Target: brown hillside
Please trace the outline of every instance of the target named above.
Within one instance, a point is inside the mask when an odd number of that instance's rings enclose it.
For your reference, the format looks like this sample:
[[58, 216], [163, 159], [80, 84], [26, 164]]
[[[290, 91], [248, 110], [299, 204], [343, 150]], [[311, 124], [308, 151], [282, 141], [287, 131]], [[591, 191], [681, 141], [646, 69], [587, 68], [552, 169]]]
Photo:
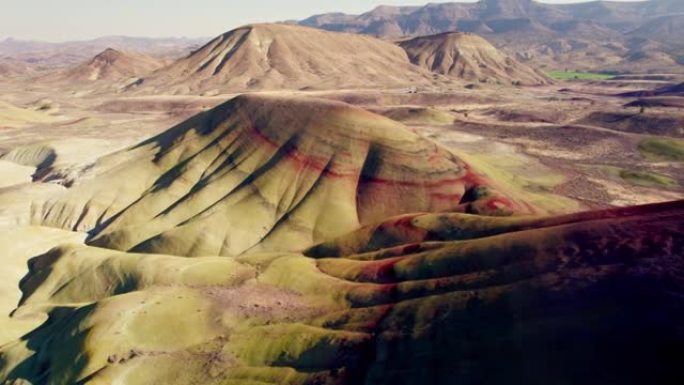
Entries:
[[399, 43], [405, 49], [411, 61], [417, 65], [437, 73], [471, 81], [509, 83], [532, 85], [546, 84], [551, 82], [546, 76], [535, 70], [520, 63], [499, 51], [486, 40], [474, 34], [458, 32], [450, 32], [416, 38]]
[[[383, 92], [380, 96], [353, 91], [332, 96], [359, 101], [385, 97], [384, 112], [400, 120], [436, 118], [434, 124], [409, 126], [343, 102], [292, 95], [255, 93], [239, 96], [135, 145], [96, 159], [84, 155], [99, 144], [110, 148], [113, 142], [76, 139], [14, 147], [1, 160], [14, 165], [0, 192], [0, 250], [2, 254], [0, 304], [0, 384], [255, 385], [445, 385], [638, 384], [681, 385], [684, 307], [684, 201], [548, 216], [524, 215], [544, 212], [519, 186], [532, 182], [528, 172], [545, 179], [549, 174], [526, 162], [514, 170], [508, 166], [521, 160], [494, 138], [471, 142], [475, 151], [497, 151], [492, 162], [467, 152], [453, 125], [478, 127], [502, 136], [514, 131], [535, 131], [547, 151], [575, 151], [615, 137], [615, 131], [631, 129], [593, 123], [582, 126], [497, 123], [486, 111], [509, 108], [506, 97], [477, 108], [467, 120], [439, 103], [466, 104], [444, 95]], [[574, 115], [562, 105], [538, 102], [514, 89], [517, 106], [567, 114], [551, 121], [569, 121]], [[676, 159], [676, 146], [651, 139], [643, 149], [661, 165], [661, 154]], [[452, 132], [453, 151], [424, 137], [437, 124]], [[404, 105], [408, 96], [426, 97], [433, 107]], [[613, 150], [592, 155], [610, 165]], [[645, 152], [635, 171], [652, 168]], [[551, 185], [534, 183], [527, 186], [547, 192]], [[659, 126], [664, 120], [651, 120], [635, 126]], [[647, 111], [644, 118], [665, 116], [659, 111]], [[533, 97], [552, 96], [544, 86]], [[13, 110], [9, 114], [25, 119], [26, 111]], [[487, 86], [472, 92], [485, 99]], [[148, 97], [168, 103], [184, 99]], [[580, 104], [587, 114], [601, 110]], [[633, 186], [635, 194], [650, 191]]]
[[26, 75], [31, 73], [32, 69], [26, 64], [20, 61], [8, 57], [0, 58], [0, 77], [10, 77]]
[[124, 52], [110, 48], [108, 48], [94, 57], [90, 60], [84, 63], [72, 68], [55, 72], [43, 77], [42, 80], [47, 81], [81, 82], [102, 81], [107, 81], [112, 82], [124, 80], [135, 77], [142, 76], [157, 69], [163, 65], [163, 61], [140, 53]]
[[190, 55], [158, 71], [145, 80], [143, 86], [148, 90], [161, 90], [176, 93], [189, 93], [199, 91], [221, 92], [254, 89], [274, 89], [391, 87], [430, 84], [433, 75], [411, 64], [403, 50], [388, 42], [373, 37], [324, 31], [300, 26], [277, 24], [259, 24], [242, 27], [223, 34]]
[[[681, 0], [619, 1], [593, 1], [570, 4], [551, 4], [547, 2], [527, 0], [483, 0], [476, 2], [458, 2], [430, 3], [423, 6], [380, 8], [358, 15], [336, 13], [317, 15], [301, 20], [300, 24], [329, 30], [360, 33], [387, 38], [413, 37], [452, 31], [474, 32], [484, 36], [498, 48], [537, 68], [562, 69], [566, 68], [599, 71], [661, 72], [681, 72], [682, 44], [681, 33], [684, 4]], [[651, 58], [634, 64], [632, 48], [624, 49], [632, 38], [645, 38], [662, 44], [647, 48], [643, 53]], [[549, 52], [558, 41], [570, 42], [570, 49], [562, 54]]]

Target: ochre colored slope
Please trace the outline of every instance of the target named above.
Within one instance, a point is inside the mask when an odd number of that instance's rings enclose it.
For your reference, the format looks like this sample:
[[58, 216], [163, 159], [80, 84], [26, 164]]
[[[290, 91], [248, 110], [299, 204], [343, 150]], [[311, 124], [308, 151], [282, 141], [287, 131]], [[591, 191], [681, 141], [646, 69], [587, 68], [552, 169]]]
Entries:
[[79, 242], [85, 239], [86, 234], [57, 229], [35, 227], [13, 226], [12, 229], [0, 231], [0, 245], [2, 245], [2, 279], [0, 283], [0, 346], [17, 339], [37, 327], [47, 319], [43, 313], [37, 313], [25, 316], [8, 317], [15, 308], [22, 295], [18, 283], [26, 275], [27, 260], [39, 254], [44, 253], [59, 244], [70, 242]]
[[[0, 307], [9, 310], [22, 292], [16, 309], [0, 323], [0, 383], [61, 385], [82, 384], [293, 384], [474, 384], [681, 384], [680, 358], [684, 353], [684, 279], [684, 201], [548, 217], [478, 173], [448, 150], [410, 131], [400, 123], [344, 103], [310, 98], [248, 95], [237, 97], [150, 139], [59, 176], [60, 183], [33, 183], [0, 189], [0, 227], [15, 227], [0, 234], [0, 245], [10, 268], [0, 289], [8, 295]], [[40, 146], [17, 149], [9, 158], [35, 165], [60, 157]], [[41, 179], [55, 180], [48, 166]], [[18, 283], [22, 265], [30, 270]]]
[[421, 67], [440, 74], [470, 81], [476, 81], [509, 84], [539, 85], [551, 83], [550, 79], [540, 72], [529, 67], [502, 53], [483, 38], [471, 33], [457, 32], [448, 32], [435, 35], [418, 37], [413, 39], [401, 42], [400, 46], [405, 49], [411, 61]]
[[299, 250], [389, 216], [414, 212], [456, 211], [498, 215], [533, 212], [534, 208], [505, 195], [490, 181], [474, 172], [468, 165], [440, 146], [413, 133], [400, 123], [343, 103], [306, 98], [286, 98], [270, 96], [240, 96], [132, 148], [101, 159], [69, 190], [32, 209], [32, 223], [91, 232], [90, 244], [108, 248], [188, 256], [209, 255], [238, 255], [250, 250]]
[[[256, 24], [235, 29], [216, 38], [188, 56], [152, 74], [144, 80], [141, 90], [148, 92], [192, 93], [199, 92], [232, 92], [250, 89], [301, 89], [305, 88], [322, 89], [422, 86], [433, 84], [432, 74], [411, 64], [403, 50], [391, 43], [373, 37], [324, 31], [300, 26], [277, 24]], [[449, 82], [448, 78], [441, 78], [440, 83]]]
[[238, 255], [250, 250], [298, 250], [389, 216], [413, 212], [456, 211], [498, 215], [534, 212], [533, 208], [499, 192], [492, 182], [479, 175], [465, 163], [440, 146], [411, 132], [400, 123], [343, 103], [306, 98], [285, 98], [270, 96], [240, 96], [136, 146], [100, 159], [66, 192], [31, 208], [32, 223], [42, 225], [91, 232], [90, 244], [109, 248], [180, 255]]
[[678, 360], [684, 352], [684, 337], [681, 332], [684, 259], [684, 201], [547, 218], [492, 218], [463, 214], [419, 214], [389, 219], [302, 253], [251, 253], [238, 258], [214, 257], [185, 258], [165, 255], [135, 254], [78, 245], [63, 245], [29, 261], [30, 274], [22, 281], [23, 298], [15, 316], [47, 313], [50, 317], [41, 327], [0, 350], [0, 380], [25, 380], [35, 384], [111, 383], [142, 384], [454, 384], [546, 384], [555, 383], [590, 384], [679, 384], [682, 379]]
[[19, 127], [31, 124], [50, 123], [59, 120], [59, 118], [40, 111], [36, 111], [31, 109], [19, 107], [3, 101], [0, 101], [0, 129]]

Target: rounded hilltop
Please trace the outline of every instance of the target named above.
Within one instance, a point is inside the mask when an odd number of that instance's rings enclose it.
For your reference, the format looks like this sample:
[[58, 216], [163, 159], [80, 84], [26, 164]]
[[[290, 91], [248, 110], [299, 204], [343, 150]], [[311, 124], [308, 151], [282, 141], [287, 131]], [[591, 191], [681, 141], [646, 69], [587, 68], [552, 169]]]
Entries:
[[[335, 32], [288, 24], [252, 24], [229, 31], [215, 38], [186, 57], [146, 77], [141, 89], [145, 91], [178, 93], [209, 92], [230, 92], [250, 90], [298, 89], [388, 88], [412, 85], [429, 86], [437, 83], [433, 74], [412, 64], [402, 49], [391, 42], [368, 36]], [[448, 78], [437, 79], [446, 84], [450, 82]]]
[[546, 75], [519, 62], [500, 51], [483, 38], [475, 34], [467, 32], [445, 32], [433, 35], [418, 37], [400, 42], [399, 45], [406, 50], [411, 62], [421, 67], [440, 74], [469, 81], [474, 81], [507, 84], [542, 85], [552, 82]]
[[90, 244], [108, 248], [185, 255], [238, 255], [255, 250], [297, 250], [388, 216], [412, 212], [453, 211], [498, 215], [535, 211], [532, 207], [516, 199], [445, 148], [412, 132], [403, 124], [346, 103], [314, 98], [265, 95], [241, 95], [124, 151], [102, 158], [89, 170], [90, 176], [32, 212], [34, 222], [49, 226], [75, 229], [90, 232]]
[[133, 52], [126, 52], [111, 48], [107, 48], [92, 58], [76, 66], [62, 70], [56, 71], [40, 77], [39, 80], [43, 83], [67, 83], [71, 86], [85, 85], [95, 82], [114, 83], [145, 75], [163, 66], [164, 61], [141, 53]]

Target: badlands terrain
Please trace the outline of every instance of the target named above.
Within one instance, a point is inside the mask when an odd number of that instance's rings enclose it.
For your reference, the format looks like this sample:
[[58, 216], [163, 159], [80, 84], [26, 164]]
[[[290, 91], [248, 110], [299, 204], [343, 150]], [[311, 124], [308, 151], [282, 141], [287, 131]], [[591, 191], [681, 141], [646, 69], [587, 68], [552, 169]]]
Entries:
[[[612, 70], [600, 73], [595, 61], [578, 60], [569, 70], [558, 64], [587, 53], [572, 49], [558, 56], [532, 56], [514, 46], [501, 47], [504, 27], [515, 38], [521, 21], [534, 31], [547, 27], [528, 15], [551, 15], [577, 28], [593, 8], [541, 5], [532, 1], [483, 1], [473, 4], [407, 8], [380, 7], [368, 15], [321, 15], [296, 23], [246, 25], [199, 44], [188, 39], [153, 40], [114, 38], [63, 44], [12, 41], [0, 43], [0, 270], [0, 383], [15, 384], [681, 384], [678, 358], [684, 354], [684, 281], [684, 67], [672, 58], [677, 47], [661, 44], [647, 52], [666, 61], [621, 56]], [[623, 4], [606, 23], [621, 31], [633, 26], [615, 21], [619, 17], [645, 22], [639, 28], [657, 37], [682, 25], [663, 30], [647, 17], [677, 9], [679, 2], [654, 0], [651, 7]], [[462, 20], [451, 24], [425, 18], [423, 13]], [[623, 45], [627, 32], [609, 32]], [[609, 28], [591, 19], [585, 23], [602, 31]], [[590, 3], [612, 9], [617, 3]]]

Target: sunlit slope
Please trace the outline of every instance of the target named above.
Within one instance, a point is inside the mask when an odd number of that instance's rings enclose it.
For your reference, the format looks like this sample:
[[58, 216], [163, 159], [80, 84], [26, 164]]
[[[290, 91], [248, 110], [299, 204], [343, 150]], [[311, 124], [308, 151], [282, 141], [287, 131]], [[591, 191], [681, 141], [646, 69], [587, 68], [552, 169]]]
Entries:
[[29, 183], [33, 180], [31, 176], [35, 168], [22, 165], [12, 162], [4, 160], [0, 156], [0, 174], [3, 178], [0, 182], [0, 188], [11, 186], [24, 183]]
[[498, 50], [485, 39], [472, 33], [456, 32], [449, 32], [428, 36], [423, 36], [400, 42], [400, 46], [405, 49], [412, 63], [434, 72], [463, 80], [505, 84], [543, 85], [552, 82], [549, 78], [540, 72], [519, 62]]
[[391, 215], [414, 212], [456, 211], [500, 215], [533, 212], [532, 208], [507, 196], [444, 148], [411, 132], [400, 123], [343, 103], [306, 98], [284, 98], [272, 96], [240, 96], [136, 146], [100, 159], [67, 191], [31, 209], [34, 224], [92, 232], [90, 244], [114, 249], [164, 253], [176, 255], [238, 255], [250, 250], [299, 250]]
[[37, 79], [41, 82], [50, 83], [63, 83], [71, 85], [83, 85], [94, 81], [115, 82], [146, 75], [163, 65], [164, 61], [139, 53], [119, 51], [111, 48], [107, 48], [89, 60], [76, 66], [69, 68], [52, 72]]
[[139, 88], [145, 92], [182, 93], [221, 93], [251, 90], [315, 89], [370, 88], [386, 88], [414, 86], [426, 87], [432, 85], [450, 83], [448, 78], [435, 78], [434, 74], [411, 64], [403, 50], [390, 42], [373, 37], [354, 34], [332, 32], [294, 25], [278, 24], [255, 24], [241, 27], [222, 34], [189, 55], [151, 74], [143, 80]]
[[[41, 180], [48, 176], [54, 180], [60, 173], [59, 178], [69, 178], [69, 171], [80, 172], [83, 167], [92, 163], [100, 157], [110, 153], [118, 147], [123, 147], [115, 142], [103, 139], [76, 138], [43, 141], [14, 147], [0, 156], [1, 161], [34, 168], [34, 180]], [[72, 178], [77, 178], [75, 174]]]
[[21, 127], [30, 124], [45, 124], [54, 122], [60, 120], [60, 118], [43, 112], [26, 108], [18, 107], [4, 101], [0, 101], [0, 128], [6, 129], [7, 128], [12, 128]]
[[241, 256], [184, 258], [175, 256], [128, 253], [79, 245], [63, 245], [29, 261], [30, 272], [22, 282], [23, 299], [15, 315], [49, 314], [49, 320], [21, 340], [0, 348], [0, 380], [25, 380], [35, 384], [156, 384], [453, 384], [455, 379], [464, 384], [547, 384], [561, 381], [574, 384], [639, 383], [677, 384], [681, 377], [678, 358], [684, 353], [684, 338], [681, 333], [684, 254], [684, 203], [672, 203], [548, 218], [495, 218], [461, 214], [412, 214], [384, 220], [300, 253], [260, 253]]
[[85, 238], [85, 234], [50, 228], [14, 226], [14, 228], [0, 231], [0, 243], [3, 252], [0, 258], [2, 269], [0, 284], [0, 346], [20, 337], [45, 321], [44, 314], [36, 313], [25, 316], [18, 315], [10, 319], [9, 315], [15, 308], [22, 294], [19, 288], [19, 282], [26, 273], [27, 262], [29, 258], [45, 252], [59, 244], [67, 242], [82, 242]]

